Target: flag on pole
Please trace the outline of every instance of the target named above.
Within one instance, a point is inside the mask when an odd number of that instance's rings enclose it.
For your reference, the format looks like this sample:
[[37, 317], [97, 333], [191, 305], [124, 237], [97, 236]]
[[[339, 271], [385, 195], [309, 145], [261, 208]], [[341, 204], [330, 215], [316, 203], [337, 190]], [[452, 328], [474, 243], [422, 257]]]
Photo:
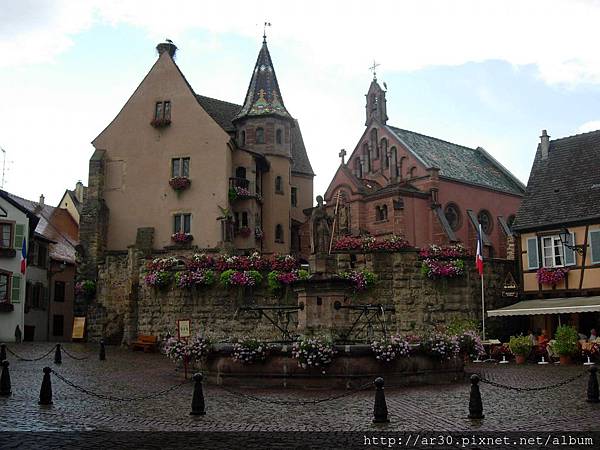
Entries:
[[21, 272], [24, 276], [26, 270], [27, 260], [26, 240], [24, 236], [23, 239], [22, 243], [21, 262]]
[[480, 223], [479, 226], [477, 234], [477, 247], [476, 262], [476, 266], [481, 277], [483, 274], [483, 251], [482, 232], [482, 228]]

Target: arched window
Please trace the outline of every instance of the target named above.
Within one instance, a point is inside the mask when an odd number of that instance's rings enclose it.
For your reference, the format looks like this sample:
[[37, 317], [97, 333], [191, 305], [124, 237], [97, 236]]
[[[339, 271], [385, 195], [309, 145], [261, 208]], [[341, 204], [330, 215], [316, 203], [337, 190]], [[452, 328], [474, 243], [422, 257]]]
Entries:
[[363, 155], [365, 159], [366, 163], [366, 168], [365, 168], [367, 173], [371, 172], [371, 157], [369, 149], [368, 143], [364, 143], [363, 146]]
[[375, 159], [379, 158], [378, 136], [378, 130], [375, 128], [373, 128], [370, 133], [371, 137], [371, 147], [373, 151]]
[[387, 205], [383, 205], [381, 208], [382, 220], [387, 220], [388, 218], [388, 210]]
[[257, 129], [256, 127], [256, 143], [259, 144], [264, 144], [265, 142], [264, 130], [262, 127], [258, 127]]
[[398, 164], [397, 150], [395, 146], [391, 147], [391, 163], [393, 168], [394, 168], [393, 172], [393, 176], [395, 177], [399, 177]]
[[355, 174], [358, 178], [362, 178], [363, 175], [362, 170], [362, 166], [360, 158], [356, 158], [354, 161], [355, 169]]
[[278, 144], [282, 144], [283, 139], [282, 136], [283, 134], [281, 129], [277, 129], [276, 134], [276, 143]]
[[237, 167], [236, 170], [235, 174], [236, 178], [246, 179], [246, 168], [244, 167]]
[[381, 209], [379, 206], [376, 206], [375, 209], [375, 220], [378, 221], [382, 220]]
[[381, 150], [382, 154], [382, 158], [384, 159], [384, 168], [387, 169], [389, 168], [389, 156], [387, 150], [388, 146], [387, 139], [383, 138], [380, 143]]
[[246, 143], [246, 133], [243, 129], [240, 134], [240, 145], [244, 146]]
[[456, 231], [460, 228], [461, 224], [461, 216], [459, 207], [454, 203], [448, 203], [444, 210], [444, 214], [452, 230]]
[[275, 179], [275, 189], [276, 193], [283, 193], [282, 177], [281, 176], [277, 176]]
[[479, 212], [477, 216], [478, 221], [481, 225], [481, 227], [484, 233], [489, 234], [490, 234], [493, 228], [493, 223], [491, 214], [486, 210], [485, 209], [480, 211]]
[[275, 242], [279, 243], [283, 243], [284, 242], [284, 238], [283, 227], [281, 224], [277, 224], [275, 228]]
[[408, 178], [412, 178], [416, 177], [416, 172], [417, 168], [414, 166], [412, 166], [409, 170], [408, 176], [410, 177]]

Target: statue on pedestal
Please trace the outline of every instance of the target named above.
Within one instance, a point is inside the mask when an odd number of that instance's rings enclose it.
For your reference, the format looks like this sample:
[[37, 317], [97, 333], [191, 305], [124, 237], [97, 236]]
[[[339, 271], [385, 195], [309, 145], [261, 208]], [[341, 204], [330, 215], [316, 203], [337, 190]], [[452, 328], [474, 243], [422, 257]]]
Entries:
[[331, 237], [331, 224], [332, 220], [327, 213], [326, 208], [323, 204], [323, 200], [322, 196], [317, 196], [317, 207], [313, 209], [310, 220], [311, 242], [311, 254], [329, 254], [329, 249]]

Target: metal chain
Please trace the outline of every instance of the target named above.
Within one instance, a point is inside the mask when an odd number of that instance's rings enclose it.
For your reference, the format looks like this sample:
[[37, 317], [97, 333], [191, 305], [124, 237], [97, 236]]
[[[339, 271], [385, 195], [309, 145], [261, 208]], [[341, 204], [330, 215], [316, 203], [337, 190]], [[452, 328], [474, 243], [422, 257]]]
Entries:
[[89, 355], [82, 357], [77, 357], [71, 354], [66, 348], [61, 346], [61, 349], [66, 355], [75, 360], [84, 360], [89, 359], [90, 355]]
[[475, 374], [479, 376], [482, 383], [507, 390], [511, 390], [519, 392], [536, 391], [548, 390], [556, 388], [561, 387], [574, 381], [586, 375], [587, 371], [584, 371], [579, 374], [564, 380], [551, 385], [546, 386], [530, 387], [517, 387], [504, 384], [489, 380], [484, 378], [481, 374], [475, 373], [468, 374], [471, 375]]
[[336, 396], [332, 396], [320, 399], [304, 400], [299, 400], [295, 401], [289, 400], [279, 400], [262, 398], [246, 393], [232, 390], [222, 385], [217, 386], [230, 394], [235, 395], [255, 401], [263, 403], [281, 405], [314, 405], [325, 402], [341, 399], [357, 393], [364, 390], [369, 387], [373, 386], [373, 382], [369, 382], [355, 389]]
[[21, 356], [14, 352], [7, 346], [6, 349], [10, 354], [14, 356], [18, 359], [22, 361], [31, 362], [33, 362], [41, 360], [45, 358], [52, 353], [55, 349], [55, 347], [53, 347], [45, 354], [37, 358], [29, 359], [30, 358], [25, 358]]
[[69, 386], [87, 395], [98, 398], [103, 400], [119, 402], [128, 402], [141, 401], [155, 398], [168, 393], [184, 385], [189, 384], [193, 380], [186, 380], [163, 390], [142, 396], [132, 397], [118, 397], [101, 393], [97, 393], [83, 387], [77, 385], [58, 373], [52, 368], [52, 373], [60, 380]]

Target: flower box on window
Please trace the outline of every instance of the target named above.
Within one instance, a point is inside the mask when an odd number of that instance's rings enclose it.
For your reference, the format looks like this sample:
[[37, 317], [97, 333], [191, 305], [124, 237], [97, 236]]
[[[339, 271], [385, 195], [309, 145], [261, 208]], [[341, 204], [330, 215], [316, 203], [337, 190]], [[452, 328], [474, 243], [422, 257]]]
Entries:
[[179, 233], [174, 233], [171, 237], [172, 240], [176, 243], [180, 244], [184, 244], [189, 242], [193, 240], [193, 236], [192, 235], [188, 233], [178, 232]]
[[170, 185], [175, 191], [179, 192], [188, 189], [191, 183], [191, 181], [188, 177], [182, 176], [177, 176], [179, 177], [174, 177], [169, 180]]
[[0, 313], [8, 313], [14, 311], [14, 306], [12, 303], [8, 302], [0, 302]]
[[158, 119], [153, 119], [150, 124], [154, 127], [157, 128], [161, 128], [169, 126], [171, 124], [171, 120], [169, 119], [162, 118]]
[[540, 268], [536, 274], [538, 283], [540, 284], [549, 285], [553, 286], [558, 284], [564, 280], [569, 270], [568, 268]]

